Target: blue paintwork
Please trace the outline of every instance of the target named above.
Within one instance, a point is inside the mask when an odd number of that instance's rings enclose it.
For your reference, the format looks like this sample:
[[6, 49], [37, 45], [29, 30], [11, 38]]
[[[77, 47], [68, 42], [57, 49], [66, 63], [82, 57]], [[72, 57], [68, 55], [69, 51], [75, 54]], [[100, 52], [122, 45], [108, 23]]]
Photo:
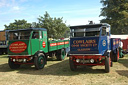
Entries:
[[101, 36], [99, 42], [99, 54], [103, 54], [102, 55], [104, 54], [107, 49], [108, 51], [108, 49], [107, 36]]
[[[115, 54], [116, 52], [116, 50], [119, 46], [119, 41], [120, 39], [111, 38], [109, 44], [110, 42], [109, 47], [108, 49], [107, 36], [102, 36], [100, 37], [89, 37], [75, 38], [71, 38], [70, 41], [70, 53], [73, 54], [99, 54], [103, 55], [107, 50], [113, 50], [114, 52]], [[90, 40], [96, 40], [96, 42], [97, 46], [95, 47], [91, 46], [87, 47], [80, 47], [81, 43], [77, 44], [73, 44], [73, 40], [74, 41], [78, 40], [76, 41], [81, 40], [85, 40], [83, 41]], [[86, 48], [90, 48], [90, 50], [86, 51], [78, 51], [78, 49], [88, 49]], [[72, 47], [72, 45], [79, 45], [79, 47]]]
[[119, 43], [120, 39], [118, 38], [111, 38], [111, 51], [112, 49], [114, 53], [116, 53], [116, 49], [119, 47]]
[[[84, 54], [92, 53], [93, 54], [93, 53], [99, 53], [99, 50], [98, 50], [99, 37], [82, 37], [82, 38], [70, 38], [70, 53], [73, 53], [73, 54], [81, 54], [82, 52]], [[86, 41], [88, 41], [88, 40], [94, 40], [95, 41], [95, 43], [88, 43], [88, 44], [86, 44]], [[82, 43], [76, 43], [76, 41], [84, 41]], [[84, 51], [78, 51], [78, 49], [84, 49]], [[79, 45], [78, 47], [73, 47], [74, 45]], [[88, 46], [81, 46], [81, 45], [88, 45]], [[96, 46], [93, 46], [94, 44], [97, 44]], [[90, 50], [87, 50], [87, 49], [90, 49]], [[86, 50], [86, 51], [85, 51]]]
[[[106, 28], [107, 26], [108, 28], [109, 33], [108, 34], [103, 36], [101, 35], [102, 33], [102, 27], [105, 27], [102, 25], [100, 25], [100, 35], [97, 37], [93, 36], [95, 37], [81, 37], [77, 38], [79, 37], [70, 38], [70, 54], [99, 54], [104, 55], [106, 51], [107, 52], [112, 50], [116, 52], [115, 50], [118, 48], [119, 44], [120, 43], [116, 43], [120, 40], [118, 39], [111, 39], [110, 36], [110, 26], [106, 24], [105, 23]], [[90, 44], [96, 44], [98, 45], [94, 47], [90, 45], [91, 46], [85, 47], [81, 47], [81, 45], [86, 45], [85, 41], [87, 40], [94, 40], [97, 42], [93, 43]], [[78, 27], [85, 27], [85, 28], [90, 26], [91, 25], [86, 25], [84, 26], [75, 26]], [[81, 43], [72, 43], [76, 41], [78, 41]], [[91, 26], [95, 27], [98, 25], [92, 25]], [[83, 50], [78, 50], [81, 49]], [[72, 26], [71, 28], [73, 28]], [[115, 41], [115, 45], [114, 43]], [[75, 46], [76, 45], [78, 46]], [[73, 47], [74, 46], [76, 47]]]
[[[107, 38], [106, 36], [101, 36], [103, 37], [91, 37], [77, 38], [71, 38], [70, 41], [70, 53], [73, 54], [99, 54], [103, 55], [104, 54], [107, 49], [108, 51], [108, 47]], [[96, 40], [96, 43], [92, 43], [92, 46], [85, 47], [81, 47], [80, 45], [84, 44], [82, 43], [83, 44], [79, 43], [81, 44], [75, 44], [78, 45], [79, 45], [79, 47], [73, 47], [73, 45], [75, 45], [73, 42], [74, 41], [78, 40], [76, 41], [81, 40], [87, 41], [85, 40]], [[78, 49], [88, 49], [88, 48], [91, 50], [83, 51], [78, 51]], [[94, 47], [93, 44], [97, 44], [98, 45]], [[103, 43], [104, 42], [106, 43]]]

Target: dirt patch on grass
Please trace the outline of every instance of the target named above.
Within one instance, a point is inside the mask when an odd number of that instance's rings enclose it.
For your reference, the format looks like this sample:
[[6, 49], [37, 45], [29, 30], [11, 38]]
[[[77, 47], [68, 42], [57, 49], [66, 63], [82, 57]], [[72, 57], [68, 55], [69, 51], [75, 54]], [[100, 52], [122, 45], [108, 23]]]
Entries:
[[78, 67], [77, 71], [74, 72], [70, 70], [69, 65], [68, 58], [67, 58], [63, 61], [58, 61], [52, 60], [54, 61], [49, 60], [47, 65], [46, 65], [44, 69], [40, 70], [35, 70], [34, 66], [26, 65], [22, 65], [19, 69], [15, 70], [11, 70], [8, 65], [7, 60], [8, 62], [8, 57], [4, 56], [0, 56], [0, 85], [127, 85], [128, 81], [128, 56], [126, 56], [123, 58], [118, 61], [120, 62], [114, 62], [113, 68], [112, 66], [111, 68], [111, 72], [109, 73], [105, 73], [104, 68], [104, 66], [96, 66], [92, 67], [82, 66]]

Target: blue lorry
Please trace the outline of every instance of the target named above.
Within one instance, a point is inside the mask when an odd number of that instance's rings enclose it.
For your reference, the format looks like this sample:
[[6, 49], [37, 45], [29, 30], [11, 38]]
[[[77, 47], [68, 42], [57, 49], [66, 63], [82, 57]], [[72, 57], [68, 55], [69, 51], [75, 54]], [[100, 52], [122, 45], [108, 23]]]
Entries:
[[110, 25], [106, 23], [101, 23], [99, 24], [91, 24], [87, 25], [71, 26], [70, 29], [70, 46], [69, 59], [70, 69], [73, 71], [77, 69], [77, 66], [84, 65], [92, 66], [101, 65], [105, 66], [105, 70], [107, 73], [110, 72], [110, 68], [112, 65], [112, 61], [118, 61], [119, 57], [119, 49], [118, 51], [119, 43], [120, 39], [111, 38], [110, 35], [111, 35], [110, 30]]

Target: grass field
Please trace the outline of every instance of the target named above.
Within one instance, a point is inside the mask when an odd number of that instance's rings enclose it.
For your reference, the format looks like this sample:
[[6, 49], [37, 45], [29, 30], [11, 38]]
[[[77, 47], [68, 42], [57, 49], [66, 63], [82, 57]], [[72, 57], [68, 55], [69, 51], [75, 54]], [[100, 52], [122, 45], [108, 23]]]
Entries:
[[72, 72], [69, 67], [68, 58], [67, 58], [63, 61], [54, 61], [56, 60], [51, 61], [51, 59], [49, 60], [47, 65], [46, 65], [44, 69], [40, 70], [35, 70], [34, 66], [26, 65], [22, 65], [19, 69], [15, 70], [11, 70], [8, 65], [8, 57], [5, 55], [1, 56], [0, 57], [0, 85], [128, 85], [128, 55], [125, 55], [125, 57], [120, 59], [119, 62], [115, 62], [113, 63], [113, 67], [111, 67], [111, 69], [110, 73], [105, 73], [104, 68], [104, 66], [95, 66], [93, 67], [81, 66], [76, 70], [78, 71]]

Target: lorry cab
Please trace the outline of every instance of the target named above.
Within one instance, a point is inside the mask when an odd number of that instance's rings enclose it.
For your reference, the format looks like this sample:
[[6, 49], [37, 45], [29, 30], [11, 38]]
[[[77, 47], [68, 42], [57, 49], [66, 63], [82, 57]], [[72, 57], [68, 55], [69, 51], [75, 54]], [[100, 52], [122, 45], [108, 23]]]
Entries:
[[48, 52], [48, 46], [47, 41], [48, 43], [47, 36], [47, 30], [43, 28], [31, 28], [29, 29], [22, 29], [14, 30], [10, 30], [8, 35], [9, 39], [8, 46], [9, 44], [8, 51], [8, 55], [9, 57], [8, 62], [9, 66], [11, 69], [15, 69], [19, 68], [21, 64], [34, 64], [37, 70], [38, 69], [44, 68], [44, 67], [46, 63], [47, 56], [44, 54]]
[[9, 45], [8, 54], [11, 55], [28, 55], [26, 56], [34, 55], [37, 51], [42, 50], [40, 51], [48, 52], [47, 45], [47, 30], [43, 28], [33, 28], [29, 29], [25, 29], [15, 30], [10, 30], [9, 33]]
[[109, 41], [110, 43], [109, 37], [110, 39], [109, 35], [110, 37], [110, 25], [103, 23], [105, 24], [96, 24], [86, 25], [76, 26], [72, 26], [70, 27], [71, 31], [71, 36], [70, 41], [71, 39], [70, 46], [70, 54], [82, 54], [86, 55], [90, 54], [91, 56], [91, 54], [96, 55], [104, 55], [104, 54], [106, 50], [110, 50], [110, 46]]
[[106, 23], [102, 23], [100, 24], [91, 24], [87, 25], [73, 26], [70, 27], [70, 34], [71, 32], [70, 41], [70, 49], [69, 56], [70, 54], [69, 60], [70, 68], [72, 71], [76, 70], [77, 66], [84, 65], [96, 66], [97, 65], [105, 65], [105, 71], [108, 72], [110, 71], [110, 66], [112, 66], [112, 62], [110, 57], [111, 47], [112, 49], [110, 41], [111, 40], [110, 37], [110, 25]]

